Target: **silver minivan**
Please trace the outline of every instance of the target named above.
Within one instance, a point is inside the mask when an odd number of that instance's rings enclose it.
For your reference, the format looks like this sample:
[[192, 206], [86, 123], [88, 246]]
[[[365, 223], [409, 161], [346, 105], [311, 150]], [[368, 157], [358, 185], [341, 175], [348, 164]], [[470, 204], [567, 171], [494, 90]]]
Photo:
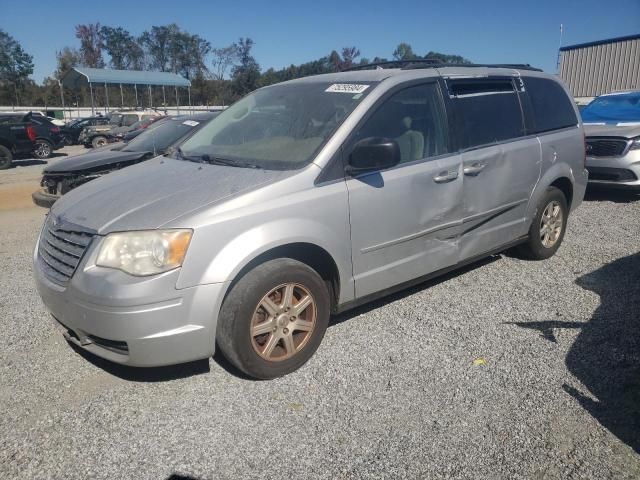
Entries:
[[160, 366], [210, 357], [218, 347], [226, 358], [249, 376], [265, 379], [288, 374], [303, 365], [319, 347], [331, 315], [513, 246], [532, 260], [553, 256], [563, 240], [569, 213], [581, 203], [587, 183], [583, 127], [567, 90], [556, 78], [526, 66], [444, 66], [399, 64], [390, 68], [365, 69], [304, 78], [262, 88], [243, 98], [185, 141], [175, 152], [108, 175], [77, 188], [57, 201], [47, 216], [33, 256], [38, 292], [70, 342], [110, 361], [136, 366]]

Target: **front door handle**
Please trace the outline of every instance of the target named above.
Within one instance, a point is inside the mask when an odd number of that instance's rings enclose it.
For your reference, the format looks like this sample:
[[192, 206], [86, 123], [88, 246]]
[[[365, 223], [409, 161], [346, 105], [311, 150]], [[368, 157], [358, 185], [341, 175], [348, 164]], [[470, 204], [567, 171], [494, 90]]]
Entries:
[[465, 166], [463, 169], [464, 174], [470, 176], [475, 176], [479, 174], [486, 166], [486, 164], [479, 162], [473, 162], [475, 163]]
[[450, 171], [445, 171], [441, 172], [432, 179], [437, 183], [445, 183], [454, 180], [459, 177], [458, 176], [458, 170], [448, 170]]

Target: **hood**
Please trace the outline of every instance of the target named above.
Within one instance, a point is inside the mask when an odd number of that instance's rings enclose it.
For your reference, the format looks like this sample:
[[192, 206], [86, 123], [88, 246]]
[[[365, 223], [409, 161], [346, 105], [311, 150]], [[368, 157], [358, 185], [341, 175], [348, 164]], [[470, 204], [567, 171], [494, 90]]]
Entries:
[[202, 164], [162, 157], [153, 159], [109, 174], [80, 186], [60, 198], [52, 207], [51, 213], [73, 223], [103, 234], [115, 231], [155, 229], [200, 207], [216, 204], [292, 175], [296, 171], [277, 171]]
[[138, 160], [151, 152], [128, 152], [117, 150], [112, 150], [107, 148], [68, 158], [58, 161], [46, 167], [43, 172], [44, 174], [55, 173], [72, 172], [98, 168], [107, 166], [121, 162]]
[[616, 137], [622, 137], [631, 139], [640, 135], [640, 125], [630, 126], [600, 125], [594, 125], [584, 124], [585, 135], [588, 137], [609, 137], [607, 136]]

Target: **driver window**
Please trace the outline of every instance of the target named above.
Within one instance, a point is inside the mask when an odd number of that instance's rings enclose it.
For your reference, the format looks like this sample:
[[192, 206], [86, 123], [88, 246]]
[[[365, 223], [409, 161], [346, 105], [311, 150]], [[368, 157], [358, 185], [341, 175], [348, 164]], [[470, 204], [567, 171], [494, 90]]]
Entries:
[[364, 138], [373, 137], [391, 138], [398, 143], [401, 154], [401, 163], [406, 163], [444, 154], [449, 152], [448, 132], [446, 118], [437, 83], [430, 83], [405, 89], [395, 94], [384, 102], [365, 123], [357, 134], [356, 141]]

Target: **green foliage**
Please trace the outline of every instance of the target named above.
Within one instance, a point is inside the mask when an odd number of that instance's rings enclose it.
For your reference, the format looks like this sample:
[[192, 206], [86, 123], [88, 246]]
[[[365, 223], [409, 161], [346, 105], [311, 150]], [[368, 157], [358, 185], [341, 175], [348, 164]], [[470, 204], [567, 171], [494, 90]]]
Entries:
[[464, 64], [471, 64], [471, 61], [459, 55], [454, 55], [446, 54], [430, 51], [422, 58], [427, 59], [437, 60], [443, 63]]
[[104, 61], [102, 57], [102, 50], [101, 27], [99, 22], [92, 24], [83, 24], [75, 26], [75, 35], [80, 41], [80, 56], [81, 62], [84, 66], [94, 68], [104, 68]]
[[121, 27], [117, 27], [101, 26], [100, 33], [103, 48], [110, 57], [110, 66], [115, 69], [125, 70], [128, 69], [140, 70], [144, 68], [144, 52], [137, 39], [127, 31]]
[[399, 44], [396, 48], [393, 53], [393, 58], [396, 60], [410, 60], [419, 58], [413, 51], [412, 47], [408, 44], [403, 42]]
[[19, 43], [7, 33], [0, 29], [0, 85], [13, 84], [16, 104], [20, 103], [18, 92], [19, 88], [28, 78], [33, 72], [33, 57], [24, 51]]

